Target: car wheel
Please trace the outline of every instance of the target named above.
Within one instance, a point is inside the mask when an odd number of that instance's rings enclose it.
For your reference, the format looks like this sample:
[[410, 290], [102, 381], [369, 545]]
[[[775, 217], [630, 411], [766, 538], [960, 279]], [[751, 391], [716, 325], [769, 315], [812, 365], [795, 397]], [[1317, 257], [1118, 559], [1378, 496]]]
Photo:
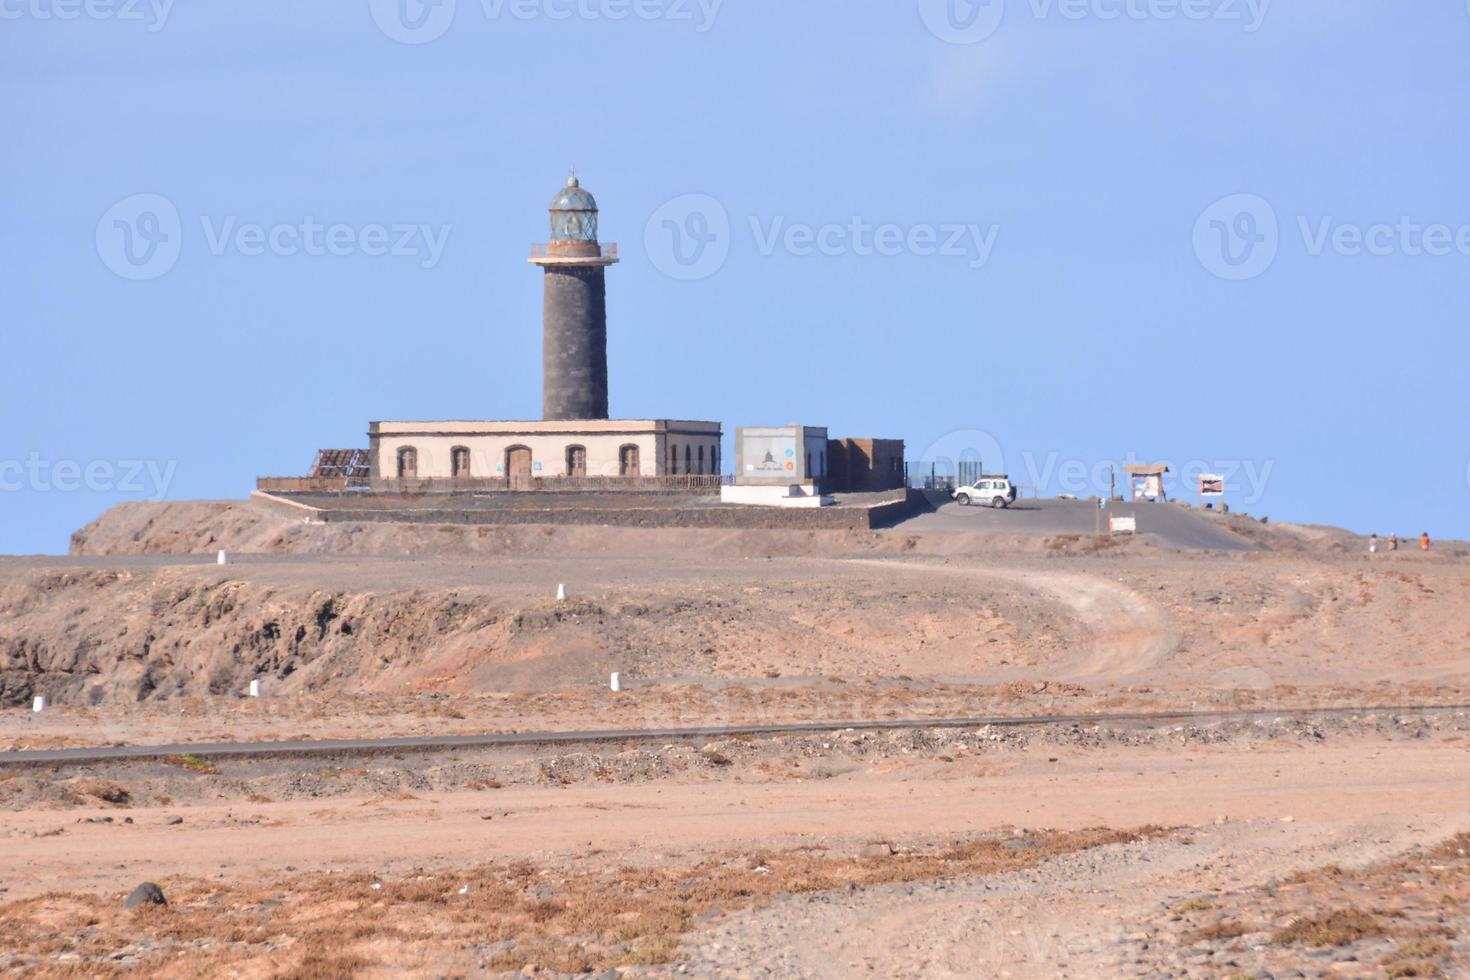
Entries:
[[970, 506], [970, 496], [964, 493], [957, 495], [955, 499], [960, 506]]
[[997, 496], [992, 500], [992, 507], [996, 509], [1000, 509], [1006, 506], [1006, 498]]

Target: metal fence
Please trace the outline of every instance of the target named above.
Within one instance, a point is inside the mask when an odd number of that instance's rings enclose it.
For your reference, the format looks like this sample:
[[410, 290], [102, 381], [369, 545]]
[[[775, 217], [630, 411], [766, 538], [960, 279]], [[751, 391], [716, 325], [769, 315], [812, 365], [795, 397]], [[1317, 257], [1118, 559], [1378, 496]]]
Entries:
[[905, 466], [905, 485], [912, 489], [937, 490], [952, 490], [961, 484], [957, 483], [958, 475], [952, 465], [936, 463], [931, 461], [906, 461]]

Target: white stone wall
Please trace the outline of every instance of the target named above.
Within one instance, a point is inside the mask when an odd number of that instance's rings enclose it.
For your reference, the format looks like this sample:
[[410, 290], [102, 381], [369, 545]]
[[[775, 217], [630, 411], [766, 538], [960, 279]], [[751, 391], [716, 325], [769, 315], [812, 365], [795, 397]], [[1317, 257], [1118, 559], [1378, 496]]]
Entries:
[[[417, 430], [398, 433], [380, 430], [374, 441], [377, 449], [378, 479], [397, 479], [399, 449], [410, 446], [417, 450], [417, 479], [451, 479], [453, 448], [463, 446], [471, 451], [470, 479], [506, 478], [507, 453], [513, 447], [525, 446], [532, 451], [532, 477], [548, 479], [568, 476], [567, 450], [574, 445], [586, 448], [586, 476], [591, 477], [619, 477], [622, 447], [635, 445], [639, 451], [639, 476], [666, 476], [664, 451], [665, 439], [680, 447], [679, 475], [684, 475], [683, 446], [696, 447], [696, 473], [698, 446], [704, 449], [706, 474], [719, 442], [718, 434], [683, 432], [660, 433], [653, 423], [644, 423], [640, 431], [629, 424], [618, 431], [579, 431], [561, 426], [546, 426], [560, 431], [529, 431], [531, 423], [519, 432], [477, 432], [472, 423], [422, 423]], [[382, 427], [410, 427], [407, 423], [382, 423]], [[463, 427], [463, 431], [444, 431]]]

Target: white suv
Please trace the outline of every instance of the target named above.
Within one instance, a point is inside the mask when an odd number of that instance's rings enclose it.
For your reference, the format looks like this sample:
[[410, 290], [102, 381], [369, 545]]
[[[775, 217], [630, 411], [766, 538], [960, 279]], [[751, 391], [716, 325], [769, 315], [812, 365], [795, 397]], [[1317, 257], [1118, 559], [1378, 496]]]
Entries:
[[976, 481], [972, 485], [958, 488], [952, 493], [952, 498], [962, 506], [967, 506], [972, 503], [987, 504], [995, 508], [1007, 507], [1017, 499], [1017, 490], [1005, 475], [998, 476], [985, 476]]

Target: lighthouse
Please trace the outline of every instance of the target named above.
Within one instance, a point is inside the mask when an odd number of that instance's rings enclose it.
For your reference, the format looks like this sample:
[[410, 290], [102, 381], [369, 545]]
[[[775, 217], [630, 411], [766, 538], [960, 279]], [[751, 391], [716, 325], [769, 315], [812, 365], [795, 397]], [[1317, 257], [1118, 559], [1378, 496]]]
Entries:
[[606, 292], [605, 270], [618, 261], [616, 245], [601, 245], [598, 240], [598, 207], [595, 199], [572, 174], [550, 203], [550, 242], [533, 247], [530, 262], [544, 269], [543, 328], [543, 419], [549, 421], [609, 419]]
[[[661, 418], [610, 418], [607, 346], [606, 268], [619, 262], [616, 245], [598, 243], [598, 203], [572, 174], [550, 202], [550, 240], [532, 247], [529, 262], [543, 269], [543, 402], [541, 419], [372, 421], [366, 455], [371, 484], [398, 492], [436, 490], [471, 493], [513, 491], [552, 493], [681, 491], [712, 492], [720, 485], [722, 428], [720, 422]], [[358, 458], [351, 451], [323, 458]]]

